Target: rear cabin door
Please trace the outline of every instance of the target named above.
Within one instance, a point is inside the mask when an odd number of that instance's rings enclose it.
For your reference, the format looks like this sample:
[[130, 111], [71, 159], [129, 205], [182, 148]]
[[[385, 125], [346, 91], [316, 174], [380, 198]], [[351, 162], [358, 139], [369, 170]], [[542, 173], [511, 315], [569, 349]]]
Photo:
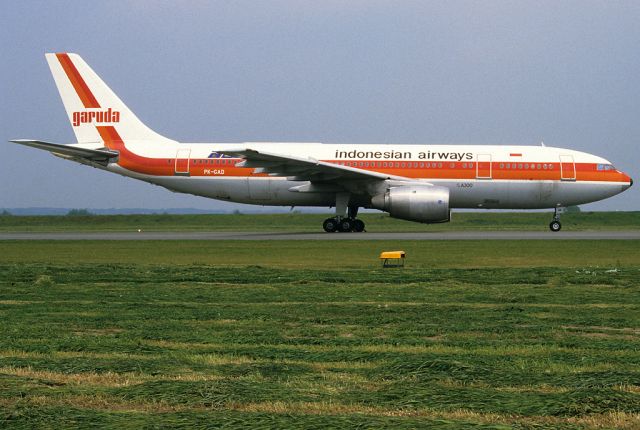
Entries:
[[175, 165], [175, 176], [189, 176], [190, 149], [186, 148], [178, 149], [176, 154]]
[[575, 163], [572, 155], [560, 155], [561, 180], [566, 181], [576, 181], [576, 174]]
[[492, 177], [491, 158], [491, 154], [477, 154], [476, 171], [476, 179], [491, 179]]

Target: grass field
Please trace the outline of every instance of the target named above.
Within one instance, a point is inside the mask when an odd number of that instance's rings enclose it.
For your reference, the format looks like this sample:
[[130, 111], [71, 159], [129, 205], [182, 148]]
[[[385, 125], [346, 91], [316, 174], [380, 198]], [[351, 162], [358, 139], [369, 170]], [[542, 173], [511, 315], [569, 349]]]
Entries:
[[[182, 242], [15, 242], [0, 242], [0, 428], [110, 427], [115, 428], [377, 428], [640, 428], [640, 247], [636, 241], [592, 241], [336, 242]], [[376, 257], [380, 250], [400, 247], [408, 252], [406, 269], [380, 269]]]
[[[322, 221], [332, 214], [328, 209], [326, 214], [301, 214], [239, 215], [128, 215], [62, 216], [0, 216], [0, 231], [135, 231], [139, 229], [146, 231], [265, 231], [314, 232], [321, 231]], [[552, 211], [519, 213], [509, 212], [498, 213], [490, 212], [466, 212], [454, 213], [450, 223], [428, 225], [394, 219], [383, 213], [365, 213], [360, 216], [367, 224], [367, 230], [373, 232], [383, 232], [479, 230], [519, 230], [548, 231], [548, 225], [552, 218]], [[583, 212], [562, 214], [563, 228], [569, 230], [623, 230], [640, 229], [640, 212]]]

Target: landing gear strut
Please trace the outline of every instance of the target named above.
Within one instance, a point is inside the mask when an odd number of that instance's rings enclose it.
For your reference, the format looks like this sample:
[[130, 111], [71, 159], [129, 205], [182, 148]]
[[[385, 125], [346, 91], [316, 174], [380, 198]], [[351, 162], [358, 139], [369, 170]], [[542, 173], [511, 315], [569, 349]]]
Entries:
[[559, 209], [561, 208], [556, 207], [554, 210], [554, 214], [552, 222], [549, 225], [551, 231], [556, 232], [560, 231], [562, 226], [561, 227], [560, 217], [560, 213]]
[[355, 218], [357, 217], [358, 207], [349, 205], [346, 217], [338, 215], [334, 217], [326, 219], [323, 223], [323, 229], [327, 232], [361, 232], [365, 231], [365, 224], [362, 220]]

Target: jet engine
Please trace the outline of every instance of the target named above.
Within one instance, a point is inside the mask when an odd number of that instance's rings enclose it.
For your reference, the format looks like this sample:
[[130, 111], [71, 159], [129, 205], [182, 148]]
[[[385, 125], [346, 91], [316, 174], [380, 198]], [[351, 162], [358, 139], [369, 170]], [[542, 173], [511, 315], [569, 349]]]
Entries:
[[449, 197], [449, 189], [445, 187], [435, 186], [423, 186], [404, 185], [390, 188], [383, 194], [375, 195], [371, 200], [372, 207], [389, 212], [392, 217], [401, 219], [426, 223], [441, 223], [450, 221]]

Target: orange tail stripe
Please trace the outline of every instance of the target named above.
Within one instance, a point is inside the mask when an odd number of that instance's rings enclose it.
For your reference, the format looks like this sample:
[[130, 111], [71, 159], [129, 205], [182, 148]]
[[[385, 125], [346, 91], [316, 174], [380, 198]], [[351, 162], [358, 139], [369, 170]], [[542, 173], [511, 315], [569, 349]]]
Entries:
[[95, 126], [105, 144], [106, 147], [112, 150], [117, 150], [121, 151], [123, 148], [123, 142], [121, 138], [113, 126]]
[[81, 100], [85, 108], [100, 108], [100, 105], [94, 96], [75, 66], [69, 57], [67, 53], [57, 53], [56, 55], [66, 74]]

